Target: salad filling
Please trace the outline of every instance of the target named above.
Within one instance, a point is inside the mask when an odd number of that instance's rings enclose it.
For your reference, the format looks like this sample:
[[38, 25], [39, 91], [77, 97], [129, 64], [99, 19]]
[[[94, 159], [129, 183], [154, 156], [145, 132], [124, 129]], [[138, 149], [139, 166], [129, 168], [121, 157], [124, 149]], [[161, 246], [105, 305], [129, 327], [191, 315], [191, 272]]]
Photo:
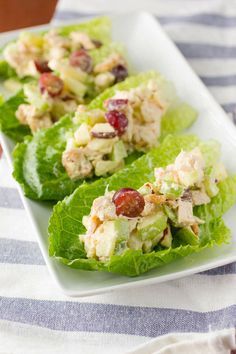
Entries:
[[206, 222], [194, 215], [194, 207], [207, 204], [219, 193], [218, 184], [228, 176], [222, 163], [213, 161], [209, 163], [198, 146], [190, 151], [181, 151], [173, 163], [165, 167], [156, 168], [154, 172], [154, 182], [147, 182], [137, 190], [130, 188], [123, 188], [117, 191], [106, 191], [104, 196], [100, 196], [93, 201], [92, 207], [89, 215], [83, 217], [83, 223], [87, 232], [79, 237], [83, 243], [88, 258], [92, 258], [104, 262], [108, 261], [114, 255], [122, 255], [127, 249], [138, 250], [147, 253], [157, 249], [169, 248], [178, 240], [185, 244], [198, 245], [200, 238], [200, 225]]
[[[6, 61], [16, 72], [18, 77], [22, 78], [27, 76], [38, 77], [41, 73], [50, 72], [56, 67], [60, 67], [64, 64], [70, 63], [72, 67], [76, 67], [86, 72], [94, 71], [96, 75], [103, 73], [112, 73], [114, 77], [114, 81], [121, 79], [115, 75], [120, 65], [125, 65], [125, 61], [116, 53], [112, 53], [99, 64], [95, 65], [92, 64], [93, 51], [102, 48], [105, 44], [100, 39], [92, 37], [81, 29], [72, 31], [66, 36], [61, 33], [61, 29], [52, 29], [43, 34], [28, 32], [22, 32], [18, 40], [10, 43], [4, 48], [3, 55]], [[91, 23], [91, 27], [94, 25]], [[100, 30], [98, 26], [98, 31]]]
[[[21, 124], [28, 125], [33, 133], [42, 128], [48, 128], [62, 116], [68, 113], [75, 112], [78, 104], [85, 103], [90, 100], [110, 86], [125, 79], [128, 75], [128, 66], [126, 61], [121, 53], [121, 48], [113, 43], [105, 43], [88, 35], [87, 33], [79, 31], [73, 31], [67, 36], [62, 35], [59, 30], [53, 29], [43, 35], [32, 33], [23, 33], [17, 41], [7, 45], [3, 53], [6, 60], [9, 65], [14, 68], [19, 78], [29, 76], [37, 79], [23, 85], [23, 89], [26, 103], [19, 105], [16, 115]], [[19, 89], [19, 82], [15, 81], [17, 90]], [[6, 85], [11, 80], [11, 79], [6, 81]]]
[[[156, 79], [151, 79], [146, 83], [141, 85], [128, 91], [117, 91], [112, 98], [105, 100], [102, 109], [89, 110], [84, 106], [79, 106], [74, 120], [82, 123], [79, 127], [68, 139], [66, 148], [62, 156], [62, 163], [66, 170], [69, 177], [74, 180], [95, 175], [100, 176], [112, 173], [124, 166], [124, 161], [127, 156], [134, 151], [147, 151], [156, 146], [161, 133], [161, 119], [172, 103], [168, 99], [173, 88], [169, 83], [160, 90], [160, 84]], [[171, 93], [172, 101], [175, 94]]]

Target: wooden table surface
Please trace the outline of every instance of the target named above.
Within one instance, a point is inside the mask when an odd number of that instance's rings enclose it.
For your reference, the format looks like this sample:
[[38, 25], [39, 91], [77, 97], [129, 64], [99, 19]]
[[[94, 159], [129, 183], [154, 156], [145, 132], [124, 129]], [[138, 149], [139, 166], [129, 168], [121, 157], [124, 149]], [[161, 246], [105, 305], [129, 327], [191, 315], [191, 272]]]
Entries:
[[55, 10], [57, 0], [0, 0], [0, 32], [26, 27], [48, 23], [51, 19]]

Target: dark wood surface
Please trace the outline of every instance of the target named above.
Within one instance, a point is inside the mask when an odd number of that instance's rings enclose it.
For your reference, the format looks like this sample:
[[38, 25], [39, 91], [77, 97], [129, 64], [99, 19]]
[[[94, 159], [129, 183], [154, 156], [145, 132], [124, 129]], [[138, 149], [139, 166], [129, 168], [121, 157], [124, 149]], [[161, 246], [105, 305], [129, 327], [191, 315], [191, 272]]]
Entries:
[[0, 32], [2, 32], [25, 27], [43, 24], [48, 23], [51, 19], [55, 10], [57, 0], [0, 0]]

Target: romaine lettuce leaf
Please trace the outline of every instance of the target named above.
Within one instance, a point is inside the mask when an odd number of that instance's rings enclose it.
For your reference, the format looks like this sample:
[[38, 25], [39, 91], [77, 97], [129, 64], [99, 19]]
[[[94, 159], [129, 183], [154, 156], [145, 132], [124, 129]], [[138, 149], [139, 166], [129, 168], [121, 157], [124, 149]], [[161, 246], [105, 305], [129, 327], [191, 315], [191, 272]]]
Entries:
[[[83, 182], [83, 180], [72, 181], [68, 176], [61, 162], [62, 153], [65, 149], [67, 140], [66, 133], [77, 129], [79, 124], [74, 124], [71, 116], [67, 116], [63, 118], [51, 128], [46, 130], [42, 130], [34, 135], [33, 139], [27, 139], [24, 143], [24, 148], [20, 145], [17, 146], [14, 153], [15, 162], [14, 163], [14, 177], [22, 186], [26, 195], [30, 198], [44, 200], [61, 200]], [[190, 126], [196, 120], [196, 111], [186, 104], [182, 103], [176, 106], [163, 117], [164, 132], [162, 137], [169, 133], [176, 133]], [[137, 86], [158, 74], [152, 73], [141, 74], [130, 78], [116, 85], [116, 89], [126, 89]], [[112, 86], [89, 104], [88, 108], [96, 108], [101, 107], [104, 100], [114, 95], [115, 90]], [[133, 154], [127, 160], [127, 164], [141, 155], [140, 154]]]
[[12, 68], [11, 67], [5, 60], [1, 59], [0, 62], [0, 80], [5, 80], [9, 78], [16, 77], [16, 73], [14, 69]]
[[[179, 259], [204, 250], [223, 243], [228, 243], [230, 239], [230, 231], [224, 223], [223, 219], [216, 219], [209, 223], [209, 227], [208, 234], [209, 242], [198, 245], [181, 245], [177, 247], [158, 251], [144, 254], [139, 250], [128, 250], [123, 254], [119, 256], [112, 256], [109, 262], [104, 263], [94, 259], [80, 258], [70, 259], [65, 256], [54, 256], [57, 260], [70, 267], [77, 269], [90, 270], [105, 271], [115, 273], [132, 277], [140, 275], [154, 268], [160, 267]], [[81, 258], [83, 253], [81, 249]], [[76, 257], [79, 257], [78, 253]]]
[[73, 194], [66, 198], [55, 206], [49, 222], [49, 238], [50, 244], [49, 253], [70, 267], [91, 270], [103, 270], [133, 276], [138, 275], [148, 270], [168, 263], [180, 257], [184, 257], [194, 252], [198, 252], [205, 248], [215, 245], [219, 245], [224, 242], [228, 242], [230, 238], [230, 231], [225, 225], [221, 217], [236, 201], [236, 177], [229, 177], [219, 184], [219, 192], [217, 196], [212, 198], [211, 202], [203, 207], [195, 207], [194, 214], [204, 219], [206, 223], [200, 226], [200, 241], [199, 245], [183, 245], [179, 244], [169, 249], [144, 254], [140, 251], [127, 250], [123, 255], [117, 256], [113, 256], [109, 262], [104, 263], [91, 259], [87, 259], [83, 245], [80, 241], [78, 235], [84, 233], [85, 229], [82, 223], [82, 217], [89, 214], [93, 200], [104, 193], [108, 185], [109, 190], [116, 190], [123, 187], [139, 188], [145, 182], [154, 180], [153, 169], [158, 166], [165, 166], [173, 162], [181, 150], [190, 150], [199, 145], [201, 141], [196, 137], [191, 135], [175, 137], [169, 135], [160, 146], [154, 150], [138, 159], [133, 164], [110, 177], [106, 179], [101, 179], [91, 184], [84, 184], [75, 190]]
[[76, 31], [81, 31], [87, 33], [89, 37], [99, 40], [105, 43], [109, 42], [111, 39], [111, 22], [110, 18], [106, 16], [101, 16], [103, 17], [98, 17], [85, 22], [83, 22], [76, 24], [69, 25], [61, 27], [58, 28], [61, 35], [66, 36], [68, 36], [71, 32]]
[[2, 131], [11, 138], [16, 141], [22, 141], [26, 135], [30, 134], [30, 130], [28, 126], [20, 124], [19, 120], [16, 118], [15, 113], [19, 105], [25, 102], [24, 95], [22, 91], [21, 91], [17, 93], [18, 94], [5, 101], [0, 107], [0, 130]]

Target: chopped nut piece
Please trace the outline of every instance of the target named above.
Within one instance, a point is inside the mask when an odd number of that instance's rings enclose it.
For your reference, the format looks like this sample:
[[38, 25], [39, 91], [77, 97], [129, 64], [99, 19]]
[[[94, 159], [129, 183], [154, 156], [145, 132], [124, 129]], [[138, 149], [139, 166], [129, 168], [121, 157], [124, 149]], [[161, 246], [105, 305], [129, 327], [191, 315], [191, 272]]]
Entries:
[[156, 204], [156, 205], [164, 203], [166, 200], [166, 196], [162, 195], [150, 194], [151, 195], [147, 195], [144, 197], [145, 201], [146, 201]]
[[196, 236], [197, 235], [198, 237], [199, 231], [199, 225], [196, 223], [192, 225], [191, 226], [192, 229]]

